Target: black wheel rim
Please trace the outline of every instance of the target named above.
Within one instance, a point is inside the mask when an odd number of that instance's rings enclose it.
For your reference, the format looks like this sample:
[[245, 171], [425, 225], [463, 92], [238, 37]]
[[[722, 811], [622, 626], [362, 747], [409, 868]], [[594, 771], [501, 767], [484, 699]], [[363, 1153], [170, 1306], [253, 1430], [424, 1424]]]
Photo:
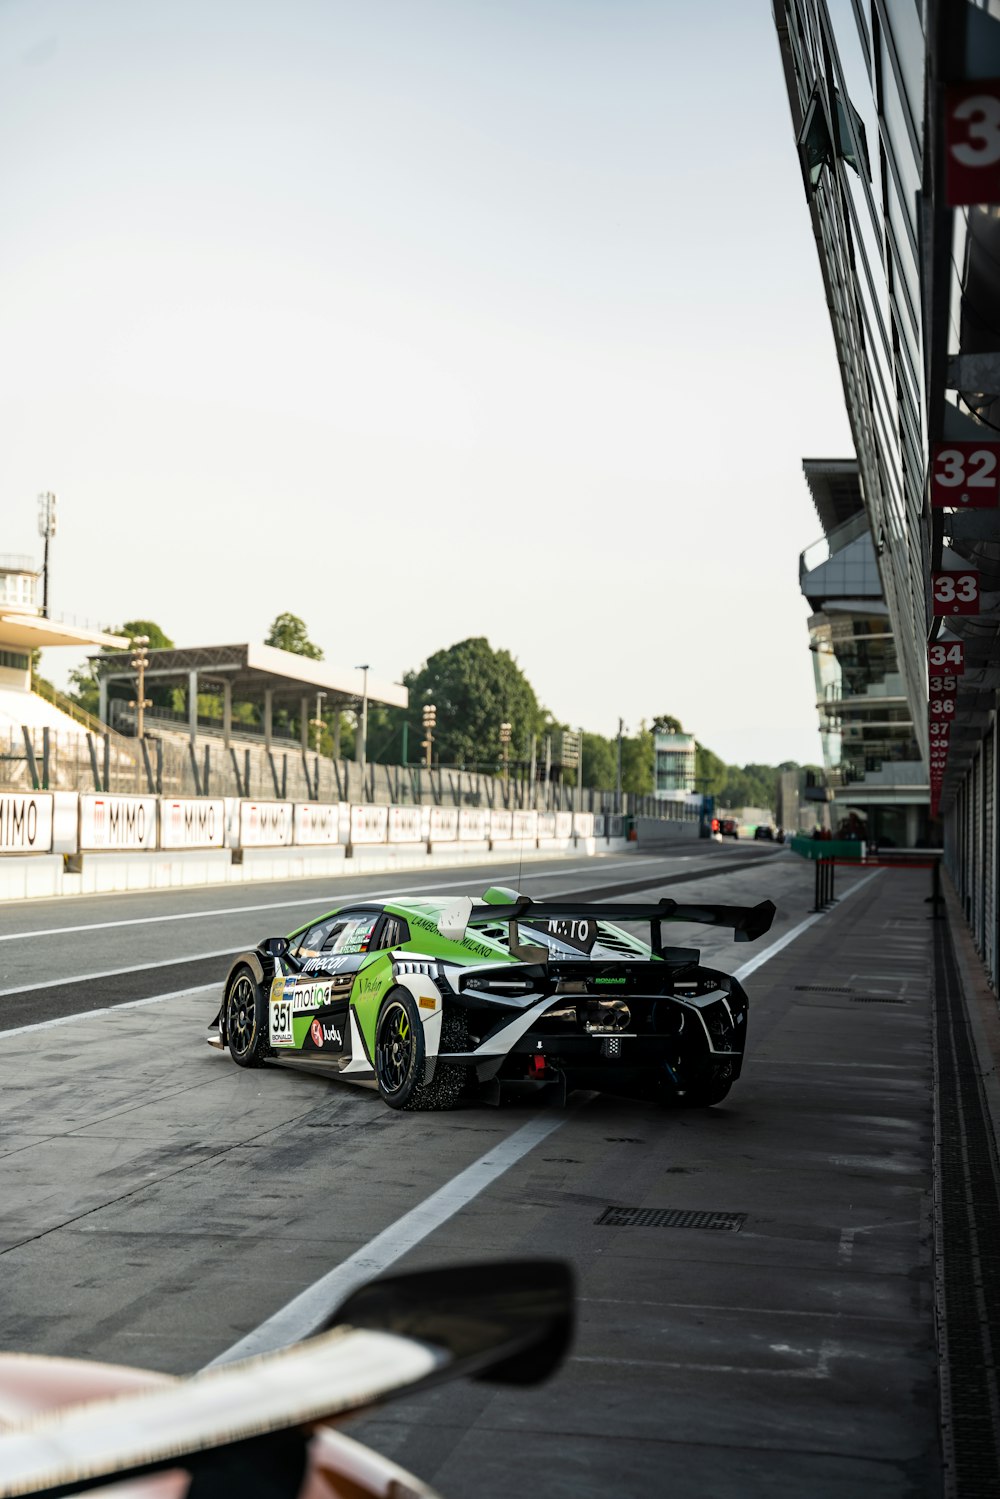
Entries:
[[415, 1041], [412, 1024], [406, 1009], [400, 1002], [392, 1002], [384, 1013], [379, 1029], [379, 1036], [376, 1052], [378, 1079], [386, 1093], [395, 1094], [404, 1086], [409, 1076], [413, 1058]]
[[227, 1008], [227, 1033], [230, 1047], [235, 1056], [246, 1057], [253, 1042], [255, 1027], [255, 986], [249, 976], [241, 975], [234, 983], [230, 991]]

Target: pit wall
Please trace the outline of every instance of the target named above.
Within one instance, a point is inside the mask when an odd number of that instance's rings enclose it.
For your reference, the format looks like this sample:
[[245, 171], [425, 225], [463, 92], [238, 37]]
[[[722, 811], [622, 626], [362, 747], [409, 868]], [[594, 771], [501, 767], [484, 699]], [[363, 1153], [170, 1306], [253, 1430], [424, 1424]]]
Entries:
[[486, 808], [397, 807], [90, 794], [0, 792], [0, 900], [315, 877], [460, 866], [471, 862], [505, 864], [566, 853], [587, 854], [624, 846], [621, 819], [585, 813], [490, 810]]

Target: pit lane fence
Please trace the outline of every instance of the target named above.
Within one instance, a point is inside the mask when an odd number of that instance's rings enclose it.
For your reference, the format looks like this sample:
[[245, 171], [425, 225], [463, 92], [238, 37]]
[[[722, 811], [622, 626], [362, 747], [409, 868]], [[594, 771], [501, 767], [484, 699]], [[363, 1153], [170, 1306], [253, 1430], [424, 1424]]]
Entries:
[[228, 848], [238, 862], [247, 848], [341, 848], [348, 854], [368, 846], [437, 848], [443, 845], [491, 848], [566, 847], [584, 840], [625, 836], [627, 818], [584, 812], [316, 802], [39, 791], [35, 792], [0, 792], [0, 855], [59, 854], [72, 858], [88, 852], [166, 852]]

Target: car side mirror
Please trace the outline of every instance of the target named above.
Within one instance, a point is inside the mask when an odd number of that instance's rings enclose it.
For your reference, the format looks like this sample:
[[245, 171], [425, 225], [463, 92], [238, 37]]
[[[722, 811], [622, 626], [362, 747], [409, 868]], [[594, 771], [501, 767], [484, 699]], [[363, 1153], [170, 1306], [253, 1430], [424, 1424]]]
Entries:
[[290, 940], [285, 936], [273, 936], [266, 939], [261, 945], [261, 950], [272, 958], [278, 959], [285, 956], [290, 951]]

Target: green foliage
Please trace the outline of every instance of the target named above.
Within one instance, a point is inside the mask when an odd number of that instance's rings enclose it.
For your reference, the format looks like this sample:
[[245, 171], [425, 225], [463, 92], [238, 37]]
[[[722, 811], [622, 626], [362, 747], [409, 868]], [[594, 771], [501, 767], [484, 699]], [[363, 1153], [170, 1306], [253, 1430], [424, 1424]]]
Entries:
[[111, 633], [128, 636], [131, 640], [139, 636], [148, 636], [147, 650], [163, 649], [170, 649], [174, 647], [175, 642], [166, 635], [158, 624], [150, 620], [133, 620], [125, 623], [120, 627], [111, 631]]
[[622, 785], [624, 791], [638, 795], [651, 795], [654, 788], [654, 754], [653, 733], [643, 721], [636, 736], [622, 738]]
[[613, 741], [599, 734], [585, 731], [583, 735], [583, 786], [601, 789], [613, 788], [616, 783], [616, 749]]
[[[99, 695], [98, 678], [90, 661], [86, 661], [69, 673], [70, 686], [67, 695], [81, 707], [96, 717], [99, 709]], [[148, 650], [171, 649], [175, 644], [155, 621], [138, 619], [128, 621], [120, 626], [110, 627], [108, 633], [127, 637], [131, 640], [138, 636], [149, 636]], [[175, 707], [176, 691], [168, 687], [156, 686], [147, 681], [146, 694], [156, 706], [170, 709]], [[102, 656], [123, 654], [119, 649], [101, 652]]]
[[425, 704], [434, 704], [438, 714], [433, 738], [435, 763], [493, 766], [501, 762], [500, 725], [505, 721], [512, 725], [511, 759], [527, 758], [531, 733], [539, 734], [544, 718], [533, 689], [509, 651], [494, 650], [483, 636], [465, 640], [432, 655], [420, 670], [403, 677], [411, 695], [407, 717], [410, 725], [411, 760], [419, 758], [419, 742], [423, 738], [422, 711]]
[[668, 734], [682, 734], [684, 730], [680, 720], [670, 715], [663, 714], [655, 716], [652, 722], [653, 733]]
[[309, 640], [305, 623], [301, 618], [291, 613], [286, 612], [278, 615], [272, 623], [264, 643], [269, 646], [277, 648], [315, 660], [323, 660], [323, 651]]
[[46, 688], [51, 693], [56, 692], [53, 684], [47, 679], [40, 675], [40, 662], [42, 653], [41, 648], [36, 648], [30, 652], [30, 671], [31, 689], [36, 692]]

